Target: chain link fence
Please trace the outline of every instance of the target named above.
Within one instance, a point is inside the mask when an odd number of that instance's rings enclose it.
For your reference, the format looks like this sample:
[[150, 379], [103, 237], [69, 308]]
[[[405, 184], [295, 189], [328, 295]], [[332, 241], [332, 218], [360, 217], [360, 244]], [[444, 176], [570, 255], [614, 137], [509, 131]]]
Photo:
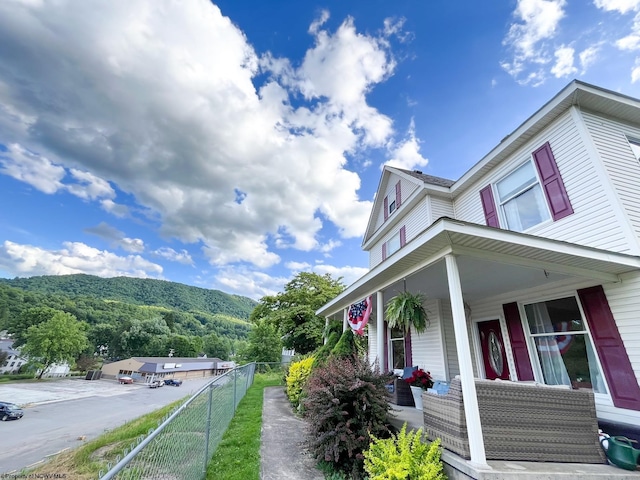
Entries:
[[215, 379], [201, 389], [162, 422], [159, 426], [136, 445], [132, 445], [130, 451], [112, 467], [108, 465], [108, 473], [99, 472], [100, 480], [116, 479], [121, 480], [202, 480], [206, 475], [207, 466], [220, 442], [235, 413], [236, 408], [252, 383], [256, 369], [260, 372], [271, 371], [281, 368], [280, 364], [258, 364], [253, 363], [234, 369]]

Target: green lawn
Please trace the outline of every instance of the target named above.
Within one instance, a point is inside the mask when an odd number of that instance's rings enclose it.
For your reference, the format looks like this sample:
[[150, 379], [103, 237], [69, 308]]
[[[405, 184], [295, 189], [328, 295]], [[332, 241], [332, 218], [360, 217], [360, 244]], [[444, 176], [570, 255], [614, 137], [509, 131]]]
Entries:
[[207, 469], [207, 480], [259, 480], [260, 472], [260, 453], [262, 418], [263, 392], [265, 387], [283, 385], [282, 373], [272, 373], [268, 374], [256, 374], [253, 383], [240, 403], [233, 419], [230, 424]]

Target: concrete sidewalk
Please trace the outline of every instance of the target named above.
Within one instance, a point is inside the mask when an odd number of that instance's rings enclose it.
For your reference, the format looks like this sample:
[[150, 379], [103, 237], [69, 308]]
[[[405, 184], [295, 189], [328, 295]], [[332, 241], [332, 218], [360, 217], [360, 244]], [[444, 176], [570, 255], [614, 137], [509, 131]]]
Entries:
[[261, 480], [324, 480], [324, 474], [315, 467], [316, 463], [313, 457], [307, 450], [304, 444], [306, 436], [306, 423], [294, 415], [289, 402], [285, 395], [283, 386], [264, 388], [263, 418], [260, 453], [261, 457]]

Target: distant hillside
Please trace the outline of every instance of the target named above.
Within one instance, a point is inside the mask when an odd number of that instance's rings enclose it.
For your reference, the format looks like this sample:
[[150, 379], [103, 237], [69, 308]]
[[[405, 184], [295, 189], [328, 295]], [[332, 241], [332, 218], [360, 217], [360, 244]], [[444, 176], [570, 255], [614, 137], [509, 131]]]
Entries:
[[81, 274], [76, 275], [48, 276], [8, 279], [0, 279], [0, 284], [30, 292], [53, 295], [62, 295], [70, 297], [92, 297], [100, 299], [117, 301], [130, 304], [162, 307], [187, 312], [198, 311], [213, 315], [220, 314], [246, 320], [257, 303], [248, 297], [228, 294], [217, 290], [205, 289], [168, 281], [125, 277], [105, 278]]

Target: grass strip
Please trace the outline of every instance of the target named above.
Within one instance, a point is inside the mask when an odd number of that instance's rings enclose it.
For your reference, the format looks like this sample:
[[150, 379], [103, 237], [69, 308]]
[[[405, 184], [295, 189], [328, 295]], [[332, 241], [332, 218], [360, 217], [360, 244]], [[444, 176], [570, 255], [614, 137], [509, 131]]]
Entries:
[[260, 480], [260, 451], [264, 387], [283, 385], [282, 373], [268, 373], [266, 374], [256, 374], [253, 383], [242, 400], [207, 469], [207, 480]]
[[109, 462], [114, 463], [117, 456], [122, 454], [126, 448], [130, 448], [132, 443], [137, 443], [140, 436], [146, 436], [150, 429], [155, 429], [166, 416], [184, 402], [187, 398], [183, 398], [157, 410], [126, 423], [86, 443], [77, 449], [59, 454], [43, 465], [27, 472], [33, 475], [54, 475], [64, 474], [66, 479], [83, 480], [89, 480], [97, 478], [100, 470], [106, 471], [106, 467]]

